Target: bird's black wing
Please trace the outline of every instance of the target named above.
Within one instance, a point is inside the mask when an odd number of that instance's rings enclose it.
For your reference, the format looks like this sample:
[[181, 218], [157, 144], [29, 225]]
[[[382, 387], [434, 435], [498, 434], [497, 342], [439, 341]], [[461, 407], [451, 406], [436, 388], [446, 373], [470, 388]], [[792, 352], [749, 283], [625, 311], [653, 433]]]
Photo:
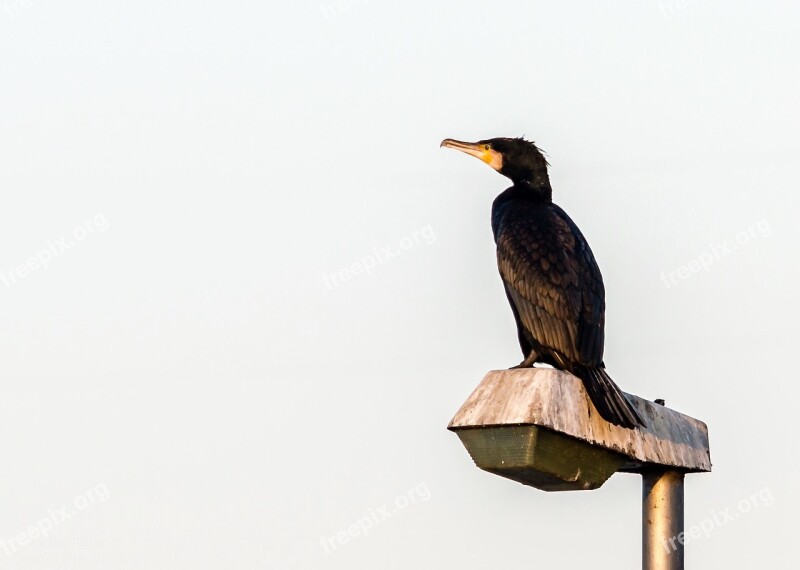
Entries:
[[602, 366], [604, 342], [604, 291], [601, 274], [587, 243], [575, 224], [559, 206], [551, 205], [530, 210], [524, 206], [508, 212], [499, 225], [496, 232], [498, 266], [519, 322], [537, 344], [552, 352], [550, 356], [570, 371], [574, 365]]

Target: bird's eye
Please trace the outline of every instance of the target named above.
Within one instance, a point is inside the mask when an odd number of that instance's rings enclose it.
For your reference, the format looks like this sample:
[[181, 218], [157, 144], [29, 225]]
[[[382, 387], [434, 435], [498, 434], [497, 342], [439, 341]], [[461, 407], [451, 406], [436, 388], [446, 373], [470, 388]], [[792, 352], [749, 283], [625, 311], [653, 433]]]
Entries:
[[483, 149], [487, 151], [491, 149], [491, 145], [489, 144], [485, 144]]

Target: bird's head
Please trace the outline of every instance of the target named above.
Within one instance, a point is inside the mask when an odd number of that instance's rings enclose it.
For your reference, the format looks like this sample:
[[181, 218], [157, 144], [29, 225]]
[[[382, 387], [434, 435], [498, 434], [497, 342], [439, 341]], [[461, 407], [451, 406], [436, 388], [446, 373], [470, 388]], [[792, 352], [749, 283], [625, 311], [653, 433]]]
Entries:
[[477, 157], [502, 174], [510, 179], [516, 184], [526, 184], [536, 187], [549, 186], [549, 179], [547, 171], [548, 164], [540, 149], [532, 142], [519, 138], [493, 138], [472, 143], [449, 139], [443, 140], [440, 146], [455, 149]]

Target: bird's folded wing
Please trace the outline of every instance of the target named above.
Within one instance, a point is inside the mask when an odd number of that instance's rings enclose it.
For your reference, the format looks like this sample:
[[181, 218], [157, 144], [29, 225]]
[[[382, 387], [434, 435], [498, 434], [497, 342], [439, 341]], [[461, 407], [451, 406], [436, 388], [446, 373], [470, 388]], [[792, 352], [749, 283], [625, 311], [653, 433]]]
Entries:
[[512, 221], [500, 231], [497, 237], [498, 267], [522, 322], [538, 343], [558, 353], [571, 362], [596, 365], [602, 363], [603, 343], [603, 315], [604, 305], [602, 283], [595, 261], [583, 238], [573, 225], [555, 214], [549, 219], [534, 223], [529, 220]]

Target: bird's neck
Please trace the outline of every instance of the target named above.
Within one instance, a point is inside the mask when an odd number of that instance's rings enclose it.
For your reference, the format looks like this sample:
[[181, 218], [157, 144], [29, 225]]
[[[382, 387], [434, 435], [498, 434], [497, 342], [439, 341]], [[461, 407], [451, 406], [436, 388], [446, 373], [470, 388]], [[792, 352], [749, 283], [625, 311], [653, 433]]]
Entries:
[[528, 180], [515, 181], [514, 185], [511, 189], [516, 197], [543, 203], [548, 203], [552, 202], [552, 189], [545, 173], [545, 179], [536, 178], [532, 181]]

